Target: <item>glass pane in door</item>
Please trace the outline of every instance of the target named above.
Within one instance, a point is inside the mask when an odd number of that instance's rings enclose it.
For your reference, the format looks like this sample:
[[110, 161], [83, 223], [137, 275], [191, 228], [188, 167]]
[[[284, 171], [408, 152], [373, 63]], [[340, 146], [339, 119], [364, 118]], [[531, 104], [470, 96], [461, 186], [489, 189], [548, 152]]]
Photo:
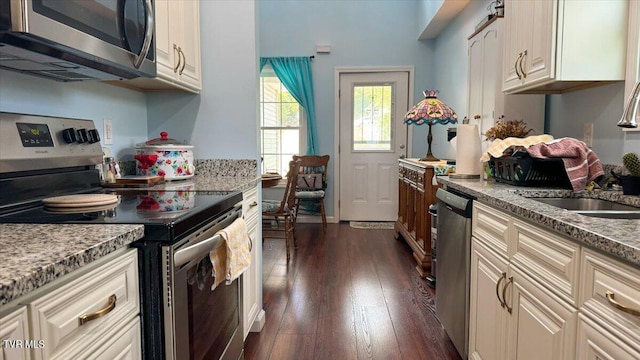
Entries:
[[355, 152], [368, 151], [381, 151], [385, 152], [392, 151], [392, 121], [393, 105], [392, 101], [393, 85], [355, 85], [353, 88], [353, 103], [352, 150]]

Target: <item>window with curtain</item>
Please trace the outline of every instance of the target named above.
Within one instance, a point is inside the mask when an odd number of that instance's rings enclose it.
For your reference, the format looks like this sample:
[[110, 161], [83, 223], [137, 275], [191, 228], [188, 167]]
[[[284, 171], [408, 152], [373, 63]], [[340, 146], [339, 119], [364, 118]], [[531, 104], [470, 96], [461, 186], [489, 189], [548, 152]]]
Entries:
[[261, 74], [260, 85], [261, 155], [263, 160], [262, 171], [267, 172], [275, 171], [284, 176], [288, 170], [288, 164], [294, 154], [304, 153], [306, 133], [304, 110], [268, 67], [266, 65]]

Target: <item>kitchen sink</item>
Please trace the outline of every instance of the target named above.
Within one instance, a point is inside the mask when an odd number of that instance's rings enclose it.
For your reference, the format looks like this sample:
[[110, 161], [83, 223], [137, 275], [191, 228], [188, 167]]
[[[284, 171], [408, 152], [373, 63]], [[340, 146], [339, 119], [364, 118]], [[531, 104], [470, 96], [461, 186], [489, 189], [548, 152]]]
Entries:
[[529, 198], [549, 205], [565, 209], [582, 215], [594, 217], [618, 219], [640, 219], [640, 208], [632, 206], [601, 199], [579, 198]]

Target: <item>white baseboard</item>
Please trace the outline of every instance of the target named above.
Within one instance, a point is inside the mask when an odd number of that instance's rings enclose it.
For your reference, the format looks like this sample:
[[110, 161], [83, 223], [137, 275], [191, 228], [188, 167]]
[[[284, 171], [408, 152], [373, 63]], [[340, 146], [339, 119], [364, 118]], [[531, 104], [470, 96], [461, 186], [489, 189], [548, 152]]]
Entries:
[[251, 324], [250, 332], [261, 332], [266, 322], [266, 314], [264, 309], [261, 309], [258, 313], [252, 325]]

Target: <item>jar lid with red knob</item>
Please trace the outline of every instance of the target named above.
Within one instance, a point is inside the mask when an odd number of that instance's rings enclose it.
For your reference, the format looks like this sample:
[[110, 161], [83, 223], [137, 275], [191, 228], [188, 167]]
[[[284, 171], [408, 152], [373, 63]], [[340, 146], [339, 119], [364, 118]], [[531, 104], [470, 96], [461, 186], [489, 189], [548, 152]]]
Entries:
[[148, 141], [136, 145], [136, 149], [155, 149], [159, 148], [164, 149], [193, 149], [193, 146], [169, 137], [168, 132], [163, 131], [160, 133], [160, 137], [148, 140]]

